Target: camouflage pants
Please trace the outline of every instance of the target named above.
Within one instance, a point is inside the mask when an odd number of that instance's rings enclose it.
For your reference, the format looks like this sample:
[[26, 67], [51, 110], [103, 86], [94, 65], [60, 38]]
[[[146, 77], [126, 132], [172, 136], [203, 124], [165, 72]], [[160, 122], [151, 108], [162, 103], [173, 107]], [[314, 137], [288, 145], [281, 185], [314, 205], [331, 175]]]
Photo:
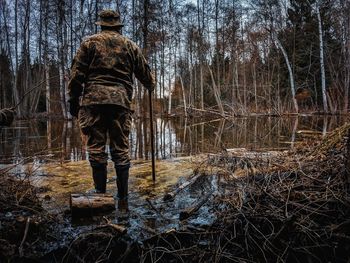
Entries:
[[80, 108], [78, 118], [81, 130], [82, 130], [83, 134], [87, 136], [87, 147], [89, 155], [89, 160], [92, 165], [105, 164], [107, 163], [108, 155], [105, 150], [108, 134], [109, 136], [109, 145], [112, 161], [117, 165], [126, 165], [130, 163], [129, 150], [129, 135], [131, 124], [131, 112], [125, 108], [114, 105], [91, 105], [89, 106], [84, 106]]

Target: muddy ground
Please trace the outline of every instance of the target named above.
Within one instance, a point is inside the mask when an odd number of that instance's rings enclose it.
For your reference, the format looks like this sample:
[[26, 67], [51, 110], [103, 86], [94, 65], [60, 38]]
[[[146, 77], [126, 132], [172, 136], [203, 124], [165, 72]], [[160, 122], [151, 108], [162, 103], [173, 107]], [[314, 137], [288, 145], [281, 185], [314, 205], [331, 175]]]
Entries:
[[[113, 221], [114, 214], [93, 217], [89, 223], [73, 224], [69, 211], [64, 204], [57, 206], [62, 208], [52, 212], [47, 206], [55, 196], [46, 186], [33, 186], [33, 181], [27, 173], [15, 174], [3, 169], [0, 181], [0, 262], [7, 262], [350, 262], [350, 202], [348, 172], [348, 124], [330, 133], [323, 139], [306, 134], [303, 144], [291, 150], [282, 152], [251, 152], [244, 149], [225, 149], [222, 153], [209, 155], [195, 160], [192, 172], [164, 188], [158, 190], [159, 195], [150, 195], [148, 191], [138, 193], [131, 197], [131, 207], [132, 213], [127, 225], [129, 233], [121, 234], [109, 222]], [[177, 195], [174, 200], [163, 201], [164, 194], [174, 189], [182, 183], [198, 175], [197, 180]], [[183, 221], [179, 218], [181, 211], [197, 203], [208, 195], [209, 197], [199, 210]], [[134, 181], [135, 185], [143, 180], [141, 175], [139, 180]], [[144, 184], [137, 189], [147, 189]], [[147, 202], [152, 204], [145, 208]]]

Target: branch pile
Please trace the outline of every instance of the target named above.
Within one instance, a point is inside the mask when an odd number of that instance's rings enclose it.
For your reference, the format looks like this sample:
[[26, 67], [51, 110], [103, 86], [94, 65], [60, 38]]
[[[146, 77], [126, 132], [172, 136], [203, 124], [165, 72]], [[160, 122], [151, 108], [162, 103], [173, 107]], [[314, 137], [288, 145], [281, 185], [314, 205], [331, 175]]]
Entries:
[[52, 241], [58, 242], [53, 236], [48, 236], [55, 233], [54, 229], [57, 222], [45, 212], [37, 196], [37, 192], [39, 189], [32, 186], [29, 180], [29, 174], [22, 177], [10, 174], [7, 172], [1, 172], [0, 175], [0, 261], [9, 262], [27, 261], [31, 258], [37, 258], [42, 256], [44, 252], [43, 249], [48, 251], [56, 248], [49, 243]]
[[[141, 257], [143, 261], [174, 262], [336, 262], [349, 262], [350, 256], [350, 196], [346, 184], [347, 146], [348, 124], [327, 135], [320, 144], [310, 149], [303, 147], [290, 153], [276, 154], [260, 156], [259, 160], [255, 157], [248, 154], [239, 156], [226, 152], [219, 156], [210, 156], [207, 163], [225, 177], [227, 184], [226, 188], [230, 190], [216, 197], [213, 207], [218, 219], [210, 228], [193, 231], [175, 232], [157, 236], [145, 243], [145, 248]], [[244, 171], [246, 176], [237, 176], [237, 170]]]

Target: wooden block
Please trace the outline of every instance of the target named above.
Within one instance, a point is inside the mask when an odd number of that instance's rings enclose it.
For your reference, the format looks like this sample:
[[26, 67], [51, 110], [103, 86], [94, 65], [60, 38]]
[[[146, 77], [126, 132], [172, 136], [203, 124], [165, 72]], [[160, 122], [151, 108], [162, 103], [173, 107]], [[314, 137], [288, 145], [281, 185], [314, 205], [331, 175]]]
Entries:
[[70, 208], [72, 216], [76, 218], [79, 217], [83, 217], [92, 216], [104, 213], [111, 211], [115, 209], [115, 201], [113, 195], [107, 194], [71, 194], [70, 199]]

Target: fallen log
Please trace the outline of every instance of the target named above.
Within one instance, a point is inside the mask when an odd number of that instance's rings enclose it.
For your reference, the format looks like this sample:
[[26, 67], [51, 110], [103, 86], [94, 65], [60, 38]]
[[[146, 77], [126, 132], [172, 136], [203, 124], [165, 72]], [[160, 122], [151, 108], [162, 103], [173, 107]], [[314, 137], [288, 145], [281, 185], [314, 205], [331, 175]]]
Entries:
[[71, 194], [70, 199], [70, 207], [71, 213], [74, 218], [91, 216], [100, 214], [111, 211], [115, 209], [115, 201], [113, 195], [105, 194]]
[[178, 187], [174, 190], [170, 192], [165, 194], [163, 198], [164, 202], [165, 201], [173, 200], [178, 193], [188, 186], [194, 183], [201, 175], [202, 174], [197, 174], [189, 180], [184, 183]]
[[180, 212], [179, 218], [181, 221], [186, 219], [190, 217], [195, 213], [207, 202], [209, 198], [212, 194], [215, 191], [211, 191], [201, 199], [200, 200], [199, 202], [190, 207], [185, 209]]

